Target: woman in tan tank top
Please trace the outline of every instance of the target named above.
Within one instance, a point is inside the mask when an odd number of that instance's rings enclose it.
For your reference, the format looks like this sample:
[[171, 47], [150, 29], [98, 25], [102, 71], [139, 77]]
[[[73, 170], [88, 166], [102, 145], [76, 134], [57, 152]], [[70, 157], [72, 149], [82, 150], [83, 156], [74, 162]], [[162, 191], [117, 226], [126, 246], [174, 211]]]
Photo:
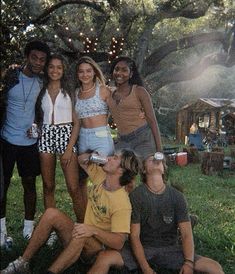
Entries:
[[157, 122], [150, 95], [143, 86], [143, 84], [137, 69], [135, 62], [128, 57], [120, 57], [115, 59], [111, 67], [111, 73], [116, 85], [116, 89], [112, 93], [112, 95], [109, 99], [108, 105], [115, 123], [116, 123], [118, 131], [118, 137], [114, 148], [117, 150], [124, 148], [128, 148], [133, 150], [143, 159], [157, 151], [161, 151], [162, 147], [160, 133]]

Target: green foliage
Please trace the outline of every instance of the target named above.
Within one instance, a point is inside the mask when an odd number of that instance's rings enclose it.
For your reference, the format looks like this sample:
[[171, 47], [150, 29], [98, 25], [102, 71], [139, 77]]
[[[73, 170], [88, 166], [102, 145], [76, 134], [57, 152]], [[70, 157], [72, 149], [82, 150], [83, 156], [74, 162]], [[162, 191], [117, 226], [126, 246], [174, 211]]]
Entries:
[[[206, 176], [201, 173], [199, 164], [191, 164], [185, 167], [170, 166], [169, 171], [169, 181], [183, 188], [184, 193], [188, 201], [190, 213], [198, 216], [199, 222], [194, 229], [195, 246], [197, 254], [208, 256], [220, 262], [226, 274], [230, 274], [235, 272], [234, 264], [235, 254], [234, 248], [235, 238], [235, 207], [234, 203], [235, 187], [235, 173], [230, 171], [225, 171], [222, 177], [214, 176]], [[14, 260], [17, 256], [21, 255], [27, 243], [22, 238], [22, 222], [24, 213], [23, 204], [22, 190], [18, 176], [14, 172], [14, 176], [8, 193], [7, 216], [8, 233], [14, 238], [14, 246], [11, 252], [1, 252], [1, 268], [5, 267], [10, 261]], [[65, 212], [75, 220], [75, 216], [72, 209], [71, 200], [67, 192], [66, 187], [61, 169], [57, 167], [56, 197], [57, 203], [57, 207]], [[33, 273], [38, 274], [43, 272], [57, 255], [60, 250], [60, 246], [58, 243], [53, 249], [43, 246], [40, 251], [34, 257], [31, 263], [33, 269]], [[38, 198], [36, 218], [38, 221], [43, 211], [43, 202], [42, 183], [40, 178], [37, 179], [37, 186]], [[70, 274], [77, 273], [86, 273], [81, 270], [85, 267], [78, 264], [76, 264], [64, 273]], [[113, 271], [110, 273], [128, 274], [124, 271]], [[167, 274], [165, 270], [157, 273], [161, 274]]]

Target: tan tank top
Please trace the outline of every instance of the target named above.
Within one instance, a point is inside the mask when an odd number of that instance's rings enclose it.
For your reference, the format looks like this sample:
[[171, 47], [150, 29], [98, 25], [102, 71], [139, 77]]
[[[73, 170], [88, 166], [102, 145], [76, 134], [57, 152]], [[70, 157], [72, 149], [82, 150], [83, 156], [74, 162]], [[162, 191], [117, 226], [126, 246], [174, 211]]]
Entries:
[[[142, 106], [139, 100], [136, 95], [136, 85], [134, 85], [130, 94], [118, 103], [113, 99], [113, 96], [111, 96], [109, 103], [109, 108], [112, 116], [117, 126], [118, 132], [122, 135], [128, 134], [141, 127], [147, 123], [145, 118], [141, 118], [140, 114], [142, 109]], [[114, 91], [112, 95], [115, 93], [115, 91]]]

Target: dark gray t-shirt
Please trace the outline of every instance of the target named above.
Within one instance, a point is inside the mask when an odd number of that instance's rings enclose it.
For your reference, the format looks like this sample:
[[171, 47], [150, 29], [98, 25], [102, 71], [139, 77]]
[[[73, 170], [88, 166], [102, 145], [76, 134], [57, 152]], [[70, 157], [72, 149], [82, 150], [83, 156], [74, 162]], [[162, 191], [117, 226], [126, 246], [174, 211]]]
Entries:
[[178, 223], [186, 221], [189, 221], [189, 217], [187, 209], [187, 204], [183, 194], [171, 186], [167, 186], [165, 190], [162, 194], [154, 194], [147, 188], [145, 184], [142, 184], [134, 190], [130, 195], [130, 199], [132, 204], [132, 223], [140, 223], [141, 228], [140, 237], [143, 246], [149, 246], [160, 247], [172, 245], [175, 245], [177, 241], [177, 233]]

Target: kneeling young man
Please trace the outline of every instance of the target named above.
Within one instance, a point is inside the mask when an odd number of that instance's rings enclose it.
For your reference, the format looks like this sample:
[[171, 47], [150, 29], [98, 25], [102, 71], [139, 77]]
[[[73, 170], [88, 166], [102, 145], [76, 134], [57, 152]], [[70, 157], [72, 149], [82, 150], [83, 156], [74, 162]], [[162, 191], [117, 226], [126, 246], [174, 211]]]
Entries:
[[[155, 160], [152, 155], [145, 160], [142, 176], [143, 183], [130, 193], [130, 198], [132, 206], [132, 210], [130, 242], [131, 246], [126, 244], [121, 252], [113, 250], [107, 250], [100, 252], [96, 261], [92, 268], [92, 273], [108, 273], [109, 267], [114, 266], [120, 267], [125, 265], [130, 271], [135, 269], [140, 268], [144, 274], [156, 274], [156, 271], [151, 267], [151, 263], [162, 268], [178, 270], [180, 274], [193, 274], [194, 270], [205, 273], [214, 274], [222, 274], [224, 273], [219, 263], [211, 259], [194, 254], [194, 245], [191, 224], [187, 209], [187, 205], [183, 194], [174, 188], [165, 184], [163, 180], [164, 168], [164, 163], [160, 160]], [[182, 245], [178, 244], [177, 229], [179, 228], [182, 240]]]
[[123, 246], [126, 239], [130, 231], [131, 206], [128, 195], [123, 187], [127, 184], [138, 174], [139, 166], [138, 159], [132, 151], [124, 150], [108, 158], [108, 161], [102, 168], [94, 164], [88, 164], [89, 154], [83, 154], [79, 156], [79, 164], [85, 169], [93, 183], [89, 196], [84, 223], [75, 223], [65, 214], [54, 208], [48, 208], [43, 215], [23, 255], [8, 266], [5, 270], [1, 271], [2, 274], [9, 273], [18, 273], [19, 271], [26, 273], [29, 261], [38, 250], [47, 240], [50, 234], [53, 229], [59, 235], [64, 245], [64, 249], [49, 268], [47, 273], [60, 273], [74, 263], [81, 255], [89, 258], [94, 256], [100, 251], [106, 248], [113, 250], [120, 250]]

